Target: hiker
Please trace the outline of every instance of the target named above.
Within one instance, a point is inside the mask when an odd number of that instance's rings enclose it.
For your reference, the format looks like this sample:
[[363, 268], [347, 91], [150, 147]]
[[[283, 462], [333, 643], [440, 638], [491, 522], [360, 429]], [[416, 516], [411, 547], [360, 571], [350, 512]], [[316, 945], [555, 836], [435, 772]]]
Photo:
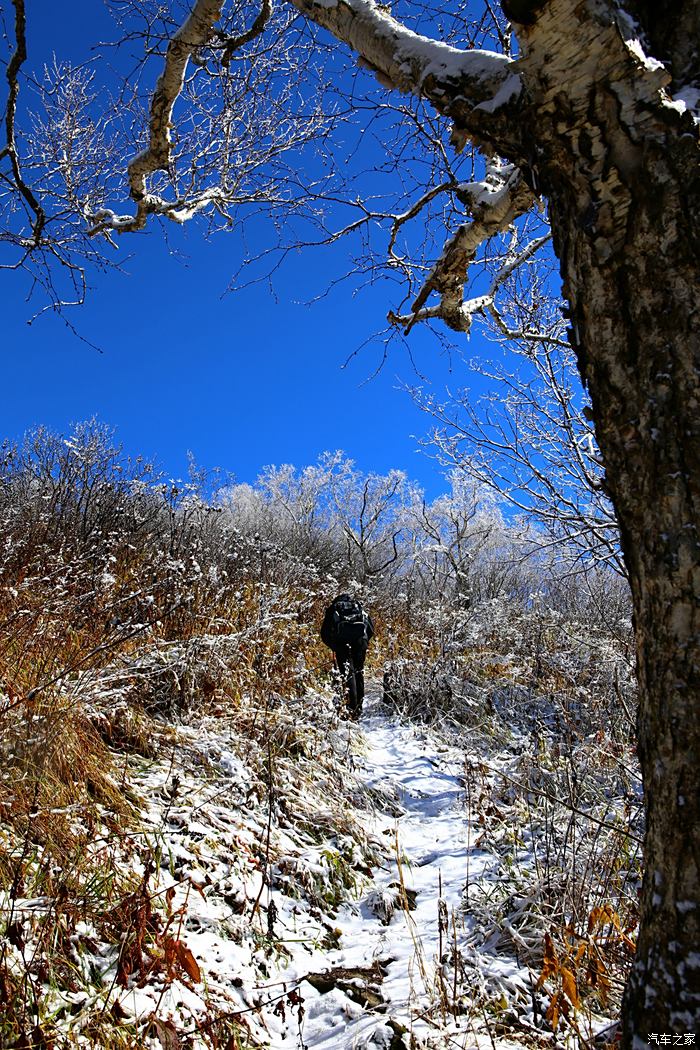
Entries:
[[370, 616], [364, 612], [359, 602], [346, 593], [337, 596], [326, 611], [321, 629], [321, 639], [334, 653], [336, 666], [347, 701], [348, 716], [356, 721], [361, 713], [364, 696], [364, 664], [369, 642], [374, 634], [374, 626]]

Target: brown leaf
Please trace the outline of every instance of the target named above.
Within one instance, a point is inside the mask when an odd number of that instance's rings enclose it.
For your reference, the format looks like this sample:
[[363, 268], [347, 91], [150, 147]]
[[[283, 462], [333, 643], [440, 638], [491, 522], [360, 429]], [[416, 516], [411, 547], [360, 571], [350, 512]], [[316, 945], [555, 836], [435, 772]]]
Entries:
[[32, 1041], [31, 1046], [37, 1050], [54, 1050], [54, 1040], [46, 1034], [40, 1025], [37, 1025], [32, 1034]]
[[151, 1022], [155, 1028], [159, 1040], [164, 1050], [180, 1050], [182, 1044], [181, 1043], [174, 1024], [169, 1020], [162, 1021], [154, 1017]]
[[611, 984], [606, 967], [601, 959], [594, 957], [590, 957], [586, 975], [587, 983], [596, 990], [602, 1005], [606, 1005], [611, 987]]
[[204, 888], [203, 884], [197, 882], [190, 878], [189, 882], [192, 887], [199, 893], [203, 900], [207, 899], [205, 895]]
[[176, 945], [176, 941], [171, 937], [167, 936], [164, 941], [163, 948], [163, 965], [167, 975], [167, 979], [171, 981], [175, 976], [176, 965], [179, 961]]
[[121, 988], [126, 988], [132, 971], [131, 963], [128, 957], [122, 955], [119, 960], [117, 970], [116, 982]]
[[5, 936], [10, 943], [21, 951], [24, 947], [24, 935], [22, 926], [20, 922], [16, 921], [8, 925], [5, 932]]
[[546, 979], [551, 976], [556, 975], [559, 971], [559, 960], [551, 937], [549, 933], [545, 933], [544, 938], [544, 955], [542, 971], [534, 989], [539, 990], [543, 985]]
[[553, 995], [551, 999], [545, 1015], [546, 1019], [551, 1023], [553, 1031], [557, 1030], [559, 1018], [559, 1010], [558, 1006], [560, 995], [559, 991]]
[[562, 967], [560, 972], [563, 992], [567, 997], [574, 1008], [578, 1009], [579, 1005], [579, 998], [576, 986], [575, 978], [572, 972], [566, 967]]
[[116, 1021], [122, 1021], [130, 1016], [117, 999], [112, 1004], [109, 1011]]
[[192, 980], [196, 983], [201, 983], [201, 972], [198, 964], [194, 956], [191, 951], [182, 941], [176, 940], [174, 944], [178, 960], [181, 966]]
[[594, 907], [589, 914], [588, 923], [588, 933], [591, 934], [599, 924], [600, 918], [602, 911], [601, 907]]

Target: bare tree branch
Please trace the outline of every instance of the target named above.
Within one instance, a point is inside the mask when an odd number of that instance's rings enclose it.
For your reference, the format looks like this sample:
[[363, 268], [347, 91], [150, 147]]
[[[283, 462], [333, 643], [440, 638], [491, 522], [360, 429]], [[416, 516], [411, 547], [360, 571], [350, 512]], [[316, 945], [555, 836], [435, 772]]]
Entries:
[[15, 139], [15, 121], [19, 91], [19, 70], [27, 58], [26, 33], [26, 17], [24, 0], [13, 0], [15, 12], [15, 33], [16, 47], [7, 68], [6, 75], [9, 87], [9, 91], [5, 114], [6, 146], [0, 153], [0, 161], [5, 157], [9, 158], [15, 184], [24, 200], [34, 214], [33, 227], [33, 246], [39, 245], [46, 220], [46, 216], [43, 208], [31, 188], [25, 181], [22, 175]]
[[[98, 221], [91, 233], [101, 232], [107, 225], [120, 232], [143, 230], [150, 213], [172, 213], [179, 210], [148, 191], [147, 177], [158, 171], [168, 171], [171, 160], [172, 139], [171, 134], [173, 108], [183, 88], [188, 65], [193, 53], [206, 44], [211, 38], [214, 25], [221, 15], [223, 0], [198, 0], [188, 17], [169, 42], [163, 69], [151, 98], [149, 120], [149, 140], [147, 148], [132, 159], [128, 166], [130, 194], [138, 207], [135, 216], [118, 216], [107, 210], [101, 210], [93, 218]], [[214, 203], [222, 197], [220, 192], [212, 191], [203, 199], [191, 205], [189, 211], [194, 214], [203, 207]]]
[[625, 577], [618, 530], [585, 400], [578, 394], [573, 351], [561, 341], [557, 325], [552, 326], [550, 339], [543, 330], [536, 344], [522, 338], [511, 347], [521, 365], [515, 370], [475, 363], [472, 369], [492, 384], [491, 393], [475, 404], [464, 391], [443, 404], [414, 392], [417, 402], [439, 423], [431, 438], [442, 462], [461, 471], [478, 484], [492, 489], [516, 510], [539, 523], [553, 544], [561, 548], [562, 555], [585, 565], [602, 561]]
[[263, 0], [260, 11], [249, 29], [239, 36], [226, 38], [224, 51], [222, 57], [222, 66], [228, 66], [235, 52], [254, 39], [262, 34], [270, 19], [273, 9], [272, 0]]
[[[388, 314], [391, 323], [405, 326], [406, 335], [417, 321], [440, 317], [454, 332], [469, 332], [475, 312], [482, 312], [493, 299], [492, 295], [464, 301], [464, 286], [469, 267], [484, 242], [511, 226], [515, 219], [530, 209], [534, 200], [532, 192], [525, 183], [518, 169], [509, 166], [494, 180], [474, 184], [462, 188], [462, 197], [472, 202], [472, 221], [462, 225], [448, 241], [413, 304], [409, 315]], [[434, 291], [440, 296], [440, 304], [430, 308], [426, 302]]]
[[454, 121], [453, 141], [460, 149], [469, 137], [488, 145], [506, 157], [521, 153], [516, 123], [512, 119], [512, 110], [520, 95], [521, 85], [514, 61], [499, 53], [474, 49], [462, 50], [413, 32], [372, 0], [345, 0], [341, 3], [328, 3], [323, 0], [290, 0], [296, 9], [358, 53], [360, 64], [374, 72], [382, 86], [427, 98], [441, 114]]

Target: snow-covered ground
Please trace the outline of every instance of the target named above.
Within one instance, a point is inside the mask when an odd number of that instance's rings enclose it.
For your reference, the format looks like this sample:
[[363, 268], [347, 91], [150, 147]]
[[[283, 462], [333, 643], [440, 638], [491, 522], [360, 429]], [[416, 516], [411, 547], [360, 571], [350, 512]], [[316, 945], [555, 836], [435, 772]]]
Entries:
[[[466, 1031], [460, 1005], [465, 967], [471, 959], [477, 993], [490, 981], [494, 988], [527, 994], [528, 972], [507, 956], [479, 956], [464, 912], [465, 892], [487, 876], [491, 855], [474, 845], [481, 828], [471, 828], [464, 790], [464, 750], [444, 743], [432, 730], [401, 721], [382, 710], [376, 692], [370, 695], [360, 725], [340, 722], [329, 743], [347, 788], [357, 800], [357, 812], [346, 815], [360, 822], [372, 863], [368, 863], [350, 829], [336, 828], [337, 812], [320, 813], [312, 789], [286, 784], [272, 791], [272, 804], [245, 797], [246, 769], [237, 749], [222, 733], [191, 730], [192, 745], [217, 763], [227, 780], [209, 785], [207, 794], [182, 770], [176, 798], [167, 796], [173, 772], [165, 763], [144, 773], [140, 789], [164, 797], [152, 810], [152, 831], [162, 835], [175, 892], [169, 908], [183, 911], [177, 939], [192, 952], [203, 979], [140, 985], [136, 980], [119, 998], [121, 1009], [137, 1017], [155, 1016], [185, 1020], [227, 1009], [239, 1014], [253, 1040], [273, 1049], [345, 1050], [428, 1045], [472, 1046], [481, 1041], [472, 1019]], [[297, 790], [301, 814], [306, 803], [318, 826], [314, 835], [285, 811]]]
[[[465, 803], [463, 750], [438, 743], [438, 738], [428, 730], [377, 713], [377, 705], [371, 701], [360, 728], [364, 745], [357, 763], [358, 774], [369, 784], [397, 802], [396, 815], [379, 812], [374, 817], [377, 832], [387, 838], [390, 852], [356, 902], [345, 903], [336, 917], [343, 933], [338, 949], [326, 956], [327, 967], [363, 968], [380, 961], [384, 975], [381, 985], [385, 1013], [422, 1039], [437, 1031], [460, 1031], [449, 1011], [455, 995], [449, 968], [443, 965], [465, 948], [464, 901], [468, 881], [480, 882], [488, 865], [488, 856], [473, 845], [477, 835], [470, 826]], [[373, 1013], [359, 1008], [350, 1011], [339, 995], [332, 1004], [317, 996], [309, 1000], [305, 1044], [325, 1050], [390, 1045], [390, 1034]], [[508, 960], [498, 961], [505, 979], [522, 979], [515, 964]]]
[[[77, 923], [68, 941], [74, 980], [46, 988], [54, 1014], [75, 1045], [94, 1046], [94, 1017], [107, 1014], [129, 1027], [144, 1047], [188, 1048], [258, 1046], [278, 1050], [400, 1050], [492, 1047], [525, 1032], [542, 1037], [542, 1003], [535, 1005], [535, 974], [517, 958], [528, 946], [525, 928], [514, 929], [513, 913], [525, 914], [533, 898], [518, 894], [519, 874], [532, 866], [534, 825], [519, 828], [492, 803], [493, 778], [506, 773], [525, 747], [524, 739], [505, 750], [492, 739], [486, 764], [483, 736], [465, 731], [453, 736], [401, 719], [383, 708], [374, 687], [359, 725], [337, 719], [329, 696], [308, 695], [272, 723], [270, 742], [255, 749], [233, 718], [210, 716], [178, 728], [170, 750], [152, 758], [129, 757], [129, 790], [140, 806], [141, 826], [125, 833], [117, 862], [131, 867], [134, 889], [113, 912], [122, 937], [109, 943], [89, 921]], [[14, 900], [13, 914], [27, 929], [14, 948], [18, 968], [26, 958], [32, 922], [51, 902]], [[509, 837], [508, 858], [509, 875], [505, 879], [499, 844]]]

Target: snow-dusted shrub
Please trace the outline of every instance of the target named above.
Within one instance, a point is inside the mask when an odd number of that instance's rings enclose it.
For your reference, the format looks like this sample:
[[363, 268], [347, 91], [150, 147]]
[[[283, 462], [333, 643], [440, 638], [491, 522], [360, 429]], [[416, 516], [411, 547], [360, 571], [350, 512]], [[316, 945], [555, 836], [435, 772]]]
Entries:
[[[547, 961], [545, 931], [563, 959], [566, 938], [584, 937], [592, 915], [611, 915], [625, 936], [634, 918], [638, 792], [629, 740], [634, 704], [627, 592], [605, 569], [573, 575], [535, 548], [531, 529], [507, 520], [483, 493], [458, 486], [431, 506], [400, 474], [363, 477], [340, 455], [325, 457], [313, 469], [270, 468], [256, 486], [235, 486], [213, 496], [197, 472], [186, 482], [163, 481], [148, 464], [126, 462], [105, 429], [91, 422], [64, 439], [41, 430], [18, 448], [6, 447], [0, 470], [0, 664], [2, 756], [0, 808], [9, 831], [0, 845], [0, 891], [47, 898], [39, 960], [53, 967], [60, 986], [66, 960], [55, 947], [74, 941], [86, 950], [97, 932], [121, 967], [164, 966], [168, 981], [188, 957], [158, 932], [147, 850], [132, 849], [133, 878], [108, 881], [109, 859], [128, 854], [136, 771], [144, 772], [184, 733], [198, 769], [210, 776], [214, 755], [197, 753], [197, 727], [204, 721], [239, 741], [241, 758], [219, 755], [227, 770], [245, 761], [245, 776], [224, 787], [261, 809], [248, 855], [257, 877], [327, 913], [364, 877], [375, 851], [350, 812], [378, 799], [347, 781], [344, 747], [327, 687], [331, 656], [317, 638], [324, 608], [340, 589], [354, 589], [373, 615], [378, 633], [369, 650], [367, 676], [384, 675], [385, 698], [403, 717], [433, 724], [470, 756], [478, 744], [482, 771], [465, 768], [465, 800], [480, 830], [479, 848], [493, 856], [494, 876], [489, 892], [467, 885], [464, 902], [478, 937], [440, 984], [465, 1010], [474, 969], [465, 955], [506, 946], [537, 968]], [[274, 946], [275, 910], [262, 921], [260, 898], [252, 910], [261, 966]], [[275, 848], [264, 830], [274, 821], [305, 842], [303, 853]], [[248, 934], [237, 897], [229, 929], [241, 943]], [[162, 787], [163, 813], [177, 806], [177, 785]], [[76, 929], [76, 900], [85, 903], [85, 930]], [[116, 938], [115, 915], [130, 928], [124, 944]], [[489, 770], [486, 757], [495, 747], [508, 749]], [[2, 975], [12, 995], [19, 969]], [[8, 1020], [13, 1040], [21, 1035], [17, 1016]], [[154, 929], [139, 928], [138, 915], [150, 915]], [[391, 814], [401, 806], [384, 798], [378, 805]], [[488, 980], [483, 1002], [493, 1005]]]
[[456, 669], [440, 660], [429, 663], [407, 659], [394, 661], [386, 665], [383, 676], [383, 699], [386, 704], [403, 716], [412, 720], [429, 722], [440, 720], [458, 723], [466, 721], [472, 713], [475, 701], [469, 694], [468, 685], [461, 681]]

